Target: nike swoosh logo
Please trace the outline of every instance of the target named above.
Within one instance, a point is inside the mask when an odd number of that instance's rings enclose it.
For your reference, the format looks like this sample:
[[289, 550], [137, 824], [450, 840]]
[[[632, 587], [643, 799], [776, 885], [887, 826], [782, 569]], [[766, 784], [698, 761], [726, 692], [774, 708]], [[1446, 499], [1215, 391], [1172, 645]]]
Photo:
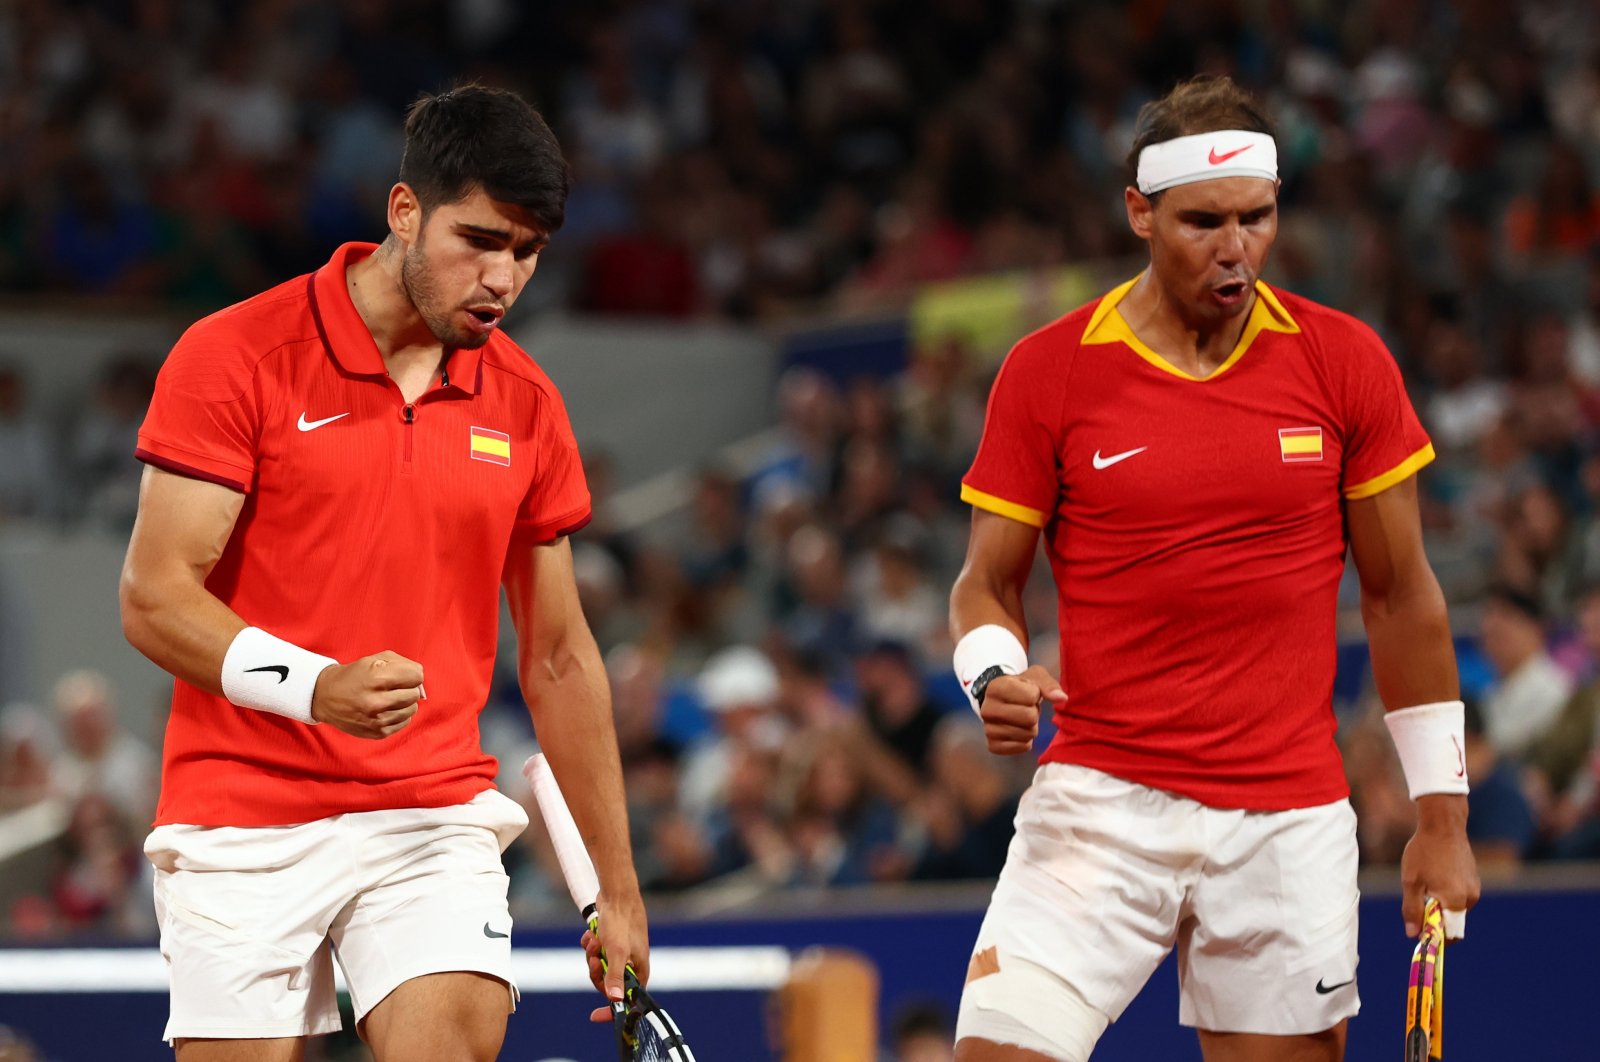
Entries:
[[1147, 450], [1147, 446], [1130, 450], [1103, 458], [1098, 449], [1093, 456], [1093, 467], [1097, 470], [1102, 470], [1143, 452]]
[[1325, 986], [1320, 978], [1316, 986], [1316, 992], [1319, 994], [1327, 994], [1354, 983], [1354, 978], [1344, 981], [1331, 986]]
[[494, 932], [486, 921], [483, 928], [483, 932], [486, 937], [493, 939], [504, 939], [509, 937], [509, 933]]
[[1208, 155], [1208, 161], [1213, 166], [1218, 165], [1248, 150], [1255, 145], [1247, 144], [1245, 146], [1223, 154], [1218, 154], [1214, 147], [1211, 148]]
[[1465, 777], [1464, 757], [1462, 748], [1455, 736], [1451, 734], [1451, 740], [1457, 753], [1458, 761], [1458, 769], [1456, 773], [1456, 777]]
[[244, 673], [272, 672], [276, 672], [279, 676], [278, 680], [280, 684], [286, 680], [288, 676], [289, 670], [287, 666], [279, 665], [270, 665], [247, 669]]
[[348, 412], [315, 421], [308, 421], [303, 411], [297, 423], [298, 429], [302, 432], [307, 432], [341, 419], [350, 415]]

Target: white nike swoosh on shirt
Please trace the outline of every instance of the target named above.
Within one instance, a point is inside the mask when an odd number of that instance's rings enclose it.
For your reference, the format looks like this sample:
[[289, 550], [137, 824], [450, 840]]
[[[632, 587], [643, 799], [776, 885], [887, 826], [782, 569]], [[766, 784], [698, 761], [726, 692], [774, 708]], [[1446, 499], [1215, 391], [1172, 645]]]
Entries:
[[315, 421], [308, 421], [303, 411], [297, 423], [298, 429], [302, 432], [307, 432], [338, 420], [350, 415], [348, 412]]
[[1149, 447], [1141, 447], [1103, 458], [1097, 450], [1093, 456], [1093, 467], [1098, 470], [1102, 470], [1131, 457], [1146, 451]]

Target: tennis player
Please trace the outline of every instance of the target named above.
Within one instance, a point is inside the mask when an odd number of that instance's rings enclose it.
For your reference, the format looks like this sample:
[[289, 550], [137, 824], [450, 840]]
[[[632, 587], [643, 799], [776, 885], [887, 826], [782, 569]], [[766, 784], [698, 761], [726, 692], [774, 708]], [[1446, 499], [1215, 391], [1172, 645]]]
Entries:
[[[1276, 234], [1279, 184], [1272, 128], [1257, 104], [1227, 79], [1191, 81], [1141, 111], [1131, 158], [1137, 182], [1124, 193], [1130, 226], [1150, 247], [1149, 269], [1096, 301], [1023, 339], [1008, 356], [991, 393], [983, 439], [961, 493], [974, 509], [967, 561], [951, 595], [956, 670], [984, 722], [991, 752], [1018, 755], [1031, 749], [1044, 701], [1059, 728], [1017, 813], [1017, 831], [976, 944], [958, 1018], [958, 1060], [1084, 1060], [1171, 948], [1178, 948], [1182, 1023], [1196, 1028], [1208, 1062], [1341, 1059], [1347, 1019], [1357, 1012], [1357, 843], [1331, 712], [1337, 592], [1347, 546], [1354, 555], [1375, 676], [1420, 820], [1403, 862], [1407, 933], [1419, 933], [1424, 894], [1461, 913], [1478, 899], [1478, 880], [1467, 840], [1461, 704], [1444, 601], [1423, 554], [1413, 475], [1434, 456], [1389, 353], [1366, 325], [1258, 280]], [[1028, 661], [1020, 596], [1042, 530], [1058, 591], [1062, 681]]]
[[477, 716], [489, 692], [502, 585], [518, 635], [520, 680], [541, 741], [598, 866], [613, 999], [626, 963], [648, 976], [646, 921], [631, 860], [616, 744], [602, 662], [578, 604], [567, 536], [590, 520], [590, 499], [562, 399], [548, 377], [499, 328], [563, 217], [569, 176], [557, 142], [538, 113], [516, 95], [470, 85], [417, 101], [408, 116], [403, 163], [388, 200], [389, 235], [381, 245], [342, 245], [324, 267], [195, 323], [167, 357], [137, 445], [147, 468], [121, 585], [122, 622], [130, 643], [176, 677], [155, 829], [146, 843], [172, 993], [167, 1035], [182, 1062], [301, 1059], [306, 1037], [340, 1029], [330, 962], [336, 956], [347, 978], [358, 1029], [380, 1062], [495, 1059], [514, 1003], [503, 848], [527, 825], [522, 807], [495, 790], [496, 761], [480, 747]]

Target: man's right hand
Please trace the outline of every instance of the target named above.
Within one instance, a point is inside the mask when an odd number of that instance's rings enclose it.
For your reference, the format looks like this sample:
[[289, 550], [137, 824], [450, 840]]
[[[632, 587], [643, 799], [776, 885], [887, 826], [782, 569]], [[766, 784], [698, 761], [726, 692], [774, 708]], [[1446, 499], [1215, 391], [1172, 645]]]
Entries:
[[1041, 701], [1048, 700], [1054, 704], [1066, 703], [1067, 695], [1055, 678], [1043, 666], [1033, 665], [1017, 676], [996, 676], [987, 686], [979, 712], [983, 722], [989, 751], [998, 755], [1017, 755], [1029, 752], [1038, 733]]
[[311, 708], [312, 718], [358, 738], [377, 740], [391, 736], [406, 726], [415, 715], [423, 681], [423, 666], [391, 651], [385, 651], [345, 664], [332, 665], [321, 671], [314, 689]]

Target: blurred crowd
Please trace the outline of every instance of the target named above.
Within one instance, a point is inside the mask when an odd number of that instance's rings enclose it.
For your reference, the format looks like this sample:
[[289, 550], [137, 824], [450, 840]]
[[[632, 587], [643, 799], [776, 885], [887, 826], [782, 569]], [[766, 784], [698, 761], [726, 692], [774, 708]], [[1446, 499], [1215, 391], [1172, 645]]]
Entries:
[[[0, 13], [0, 287], [12, 292], [116, 295], [213, 306], [319, 264], [336, 241], [377, 235], [406, 101], [461, 75], [525, 89], [549, 114], [575, 167], [574, 199], [529, 297], [600, 314], [771, 319], [793, 313], [898, 314], [925, 283], [996, 271], [1028, 271], [1138, 252], [1122, 216], [1123, 160], [1138, 107], [1184, 75], [1225, 72], [1261, 93], [1280, 124], [1284, 211], [1271, 280], [1367, 319], [1392, 347], [1440, 456], [1420, 479], [1427, 547], [1453, 609], [1468, 700], [1472, 833], [1486, 864], [1600, 855], [1600, 11], [1583, 0], [1108, 3], [964, 0], [651, 0], [590, 4], [399, 0], [73, 3], [18, 0]], [[903, 373], [856, 378], [793, 367], [778, 383], [781, 441], [751, 466], [703, 468], [680, 516], [639, 531], [615, 518], [608, 456], [589, 448], [597, 521], [574, 539], [575, 572], [611, 677], [639, 868], [648, 888], [722, 899], [803, 886], [993, 878], [1030, 764], [991, 757], [948, 669], [945, 599], [963, 552], [967, 515], [956, 499], [999, 352], [936, 335], [912, 349]], [[0, 800], [12, 808], [58, 799], [69, 817], [36, 889], [11, 900], [13, 933], [147, 929], [129, 910], [148, 804], [150, 753], [121, 752], [119, 774], [70, 766], [139, 741], [103, 719], [86, 752], [78, 704], [110, 704], [113, 693], [78, 675], [62, 682], [51, 714], [13, 706], [0, 722]], [[41, 421], [16, 370], [0, 370], [0, 512], [125, 520], [132, 513], [132, 438], [150, 390], [148, 361], [119, 363], [70, 425]], [[1352, 626], [1336, 704], [1368, 864], [1397, 862], [1412, 815]], [[510, 853], [519, 911], [564, 905], [537, 826]], [[512, 775], [532, 735], [509, 673], [484, 714], [484, 738]], [[1038, 577], [1027, 602], [1036, 660], [1055, 657], [1052, 588]]]

